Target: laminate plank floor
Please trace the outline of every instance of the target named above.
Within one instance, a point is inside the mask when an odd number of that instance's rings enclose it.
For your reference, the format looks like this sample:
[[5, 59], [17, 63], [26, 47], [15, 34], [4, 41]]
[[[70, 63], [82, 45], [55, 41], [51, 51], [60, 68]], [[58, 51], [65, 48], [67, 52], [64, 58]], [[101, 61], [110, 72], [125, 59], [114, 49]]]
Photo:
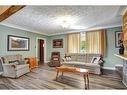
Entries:
[[[16, 79], [0, 77], [0, 89], [10, 89], [15, 90], [22, 89], [36, 89], [40, 90], [40, 89], [44, 90], [46, 89], [56, 90], [67, 89], [65, 90], [73, 89], [71, 90], [80, 89], [84, 89], [84, 80], [82, 76], [81, 75], [73, 74], [64, 73], [64, 76], [61, 77], [61, 75], [59, 76], [57, 82], [55, 79], [56, 75], [56, 71], [55, 68], [51, 67], [49, 67], [46, 65], [40, 65], [39, 67], [32, 70], [31, 72], [24, 75]], [[102, 76], [90, 74], [89, 78], [90, 80], [90, 89], [127, 89], [123, 84], [120, 78], [118, 77], [112, 77], [113, 75], [110, 76], [106, 75], [100, 75]]]

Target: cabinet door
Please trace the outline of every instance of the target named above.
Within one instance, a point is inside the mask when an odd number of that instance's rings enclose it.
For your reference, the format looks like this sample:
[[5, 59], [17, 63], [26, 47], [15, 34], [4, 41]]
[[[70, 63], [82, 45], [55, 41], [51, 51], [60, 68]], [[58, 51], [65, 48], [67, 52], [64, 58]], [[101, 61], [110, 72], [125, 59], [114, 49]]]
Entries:
[[123, 68], [123, 81], [125, 84], [126, 86], [127, 84], [127, 61], [124, 61]]

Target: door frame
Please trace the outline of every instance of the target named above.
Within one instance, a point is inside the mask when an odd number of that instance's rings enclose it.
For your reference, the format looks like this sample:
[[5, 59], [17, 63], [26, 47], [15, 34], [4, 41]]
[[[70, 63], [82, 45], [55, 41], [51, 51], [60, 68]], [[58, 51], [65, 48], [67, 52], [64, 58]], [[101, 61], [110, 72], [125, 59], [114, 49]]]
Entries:
[[38, 55], [38, 40], [44, 40], [44, 63], [46, 63], [46, 39], [44, 38], [37, 37], [36, 40], [36, 56], [37, 60], [39, 60]]

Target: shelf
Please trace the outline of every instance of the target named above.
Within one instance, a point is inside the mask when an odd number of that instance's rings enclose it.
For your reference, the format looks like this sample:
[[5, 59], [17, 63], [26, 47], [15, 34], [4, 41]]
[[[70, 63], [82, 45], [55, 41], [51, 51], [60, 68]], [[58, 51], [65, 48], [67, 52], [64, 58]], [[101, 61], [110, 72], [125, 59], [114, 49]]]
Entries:
[[114, 54], [115, 56], [125, 60], [127, 60], [127, 54], [124, 55]]

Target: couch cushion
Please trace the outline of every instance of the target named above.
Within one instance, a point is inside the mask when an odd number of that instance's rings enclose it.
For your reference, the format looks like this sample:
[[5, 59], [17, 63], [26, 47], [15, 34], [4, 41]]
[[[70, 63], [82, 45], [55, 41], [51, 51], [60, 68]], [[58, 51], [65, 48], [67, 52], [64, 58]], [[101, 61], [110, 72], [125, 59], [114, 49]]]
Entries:
[[91, 63], [85, 63], [86, 66], [93, 67], [100, 67], [100, 65]]
[[19, 65], [16, 65], [15, 71], [16, 70], [18, 70], [24, 68], [29, 67], [29, 64], [23, 64]]
[[77, 54], [77, 60], [75, 61], [84, 62], [86, 63], [86, 54]]
[[73, 53], [69, 53], [71, 54], [66, 54], [66, 56], [71, 56], [71, 60], [74, 61], [78, 60], [77, 59], [77, 54]]
[[19, 60], [19, 66], [20, 64], [24, 64], [27, 63], [23, 60]]
[[61, 63], [64, 65], [68, 65], [72, 66], [70, 65], [74, 66], [78, 67], [76, 66], [83, 68], [81, 67], [85, 66], [89, 67], [87, 66], [92, 67], [100, 67], [100, 65], [91, 63], [78, 62], [74, 61], [69, 61], [71, 62], [65, 62]]
[[69, 62], [65, 61], [67, 62], [62, 62], [62, 64], [79, 64], [83, 62], [73, 61], [67, 61]]

